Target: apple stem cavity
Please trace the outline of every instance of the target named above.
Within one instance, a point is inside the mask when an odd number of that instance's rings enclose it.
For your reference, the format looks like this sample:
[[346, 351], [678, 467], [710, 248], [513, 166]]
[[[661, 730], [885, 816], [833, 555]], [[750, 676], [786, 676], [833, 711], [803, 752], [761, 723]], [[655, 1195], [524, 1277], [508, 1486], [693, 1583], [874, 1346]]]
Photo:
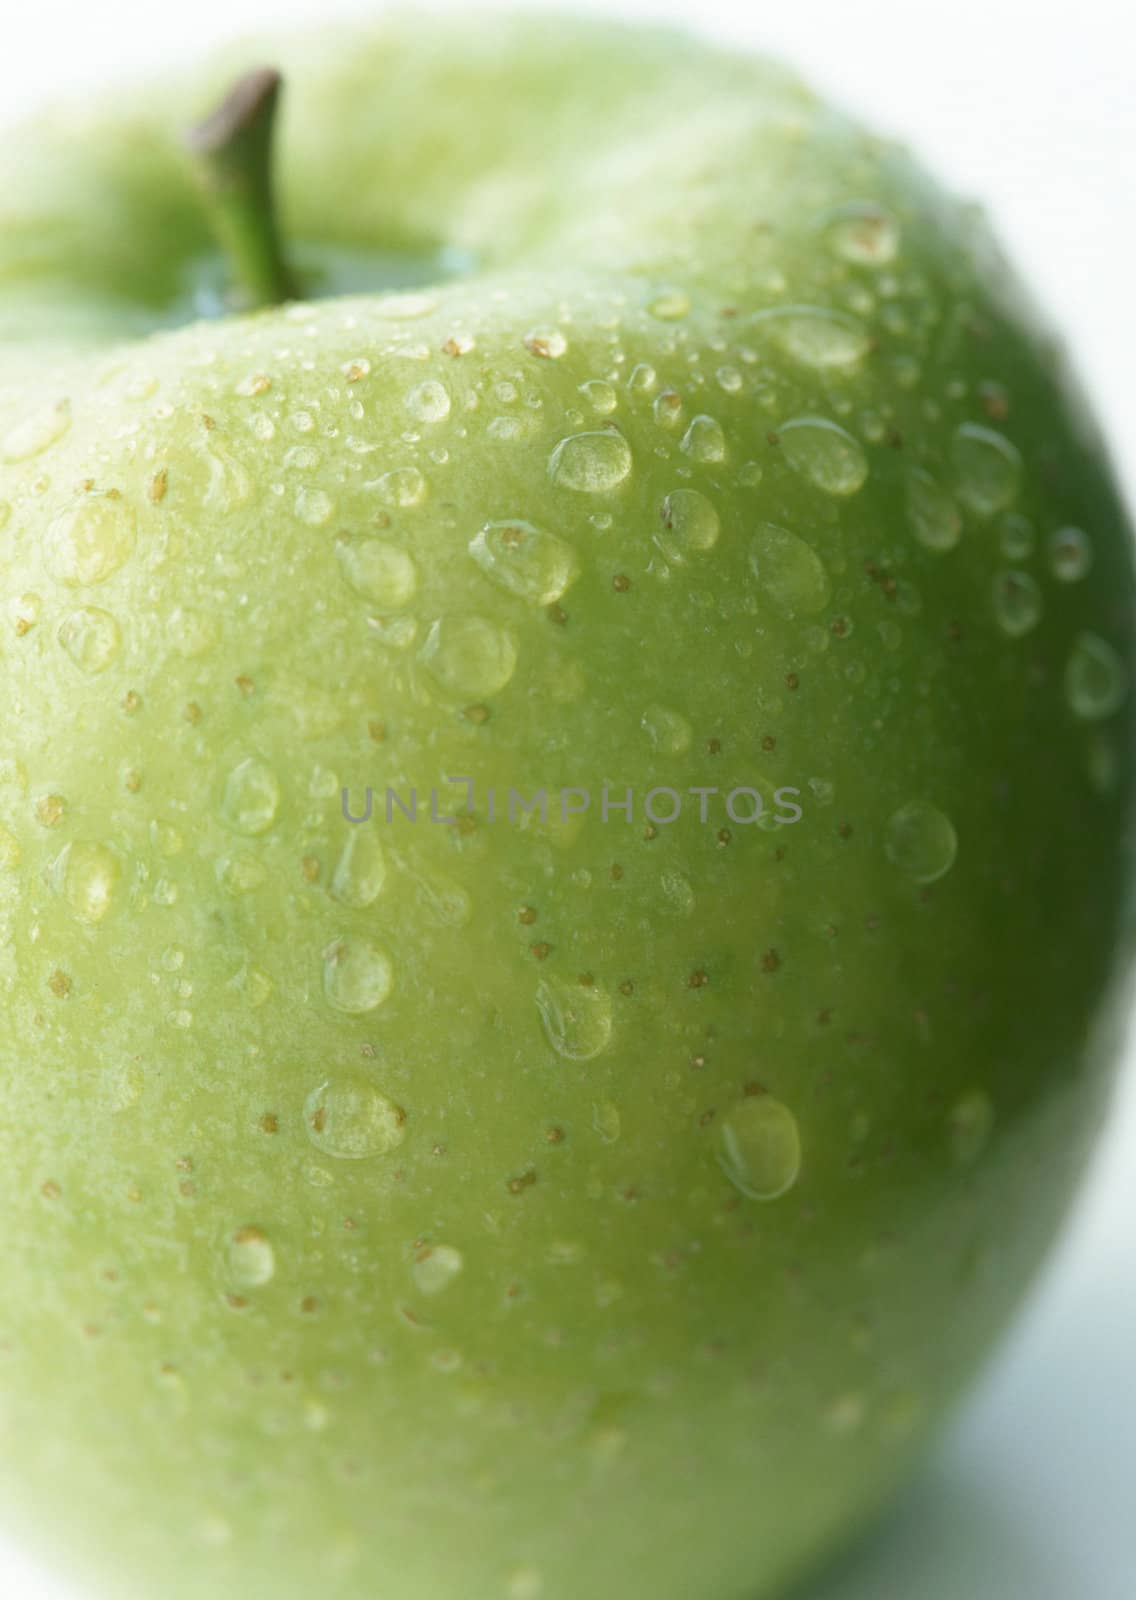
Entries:
[[216, 239], [227, 261], [232, 280], [229, 298], [235, 310], [249, 311], [300, 298], [285, 257], [278, 229], [273, 195], [272, 162], [275, 119], [283, 82], [280, 72], [264, 66], [245, 73], [233, 85], [213, 112], [189, 132], [187, 141], [199, 185]]

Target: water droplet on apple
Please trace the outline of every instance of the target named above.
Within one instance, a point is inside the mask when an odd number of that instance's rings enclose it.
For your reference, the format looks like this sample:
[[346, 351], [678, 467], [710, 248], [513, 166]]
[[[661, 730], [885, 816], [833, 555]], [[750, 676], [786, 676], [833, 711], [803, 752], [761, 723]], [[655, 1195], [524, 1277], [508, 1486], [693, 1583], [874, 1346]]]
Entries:
[[648, 303], [647, 310], [656, 319], [664, 321], [676, 321], [685, 318], [691, 309], [690, 295], [680, 287], [666, 286], [658, 291]]
[[956, 430], [952, 444], [952, 459], [956, 476], [957, 491], [966, 506], [981, 517], [990, 516], [1010, 506], [1017, 495], [1022, 469], [1022, 460], [1017, 450], [1001, 433], [977, 424], [965, 423]]
[[618, 406], [618, 396], [614, 387], [604, 380], [592, 379], [580, 385], [579, 391], [587, 400], [594, 411], [601, 415], [610, 415]]
[[851, 201], [832, 209], [825, 218], [827, 238], [834, 254], [851, 264], [878, 267], [887, 265], [895, 260], [900, 248], [900, 230], [896, 219], [886, 210], [874, 202]]
[[336, 554], [344, 579], [359, 596], [387, 610], [399, 610], [413, 598], [418, 586], [418, 571], [413, 557], [405, 550], [389, 542], [375, 538], [368, 538], [360, 541], [341, 540], [336, 546]]
[[1128, 671], [1122, 659], [1112, 646], [1095, 634], [1085, 631], [1076, 639], [1065, 668], [1064, 684], [1067, 703], [1076, 716], [1085, 721], [1101, 720], [1113, 714], [1123, 704], [1128, 692]]
[[943, 812], [929, 803], [916, 800], [896, 810], [889, 819], [886, 832], [885, 849], [888, 859], [906, 875], [923, 884], [934, 882], [944, 876], [953, 866], [957, 855], [957, 837], [953, 824]]
[[354, 826], [344, 845], [332, 875], [330, 890], [332, 896], [342, 904], [354, 908], [363, 908], [373, 903], [382, 891], [386, 877], [386, 864], [381, 846], [372, 828], [365, 825]]
[[393, 972], [390, 959], [382, 948], [363, 938], [344, 938], [333, 941], [323, 952], [324, 973], [323, 984], [326, 999], [335, 1010], [350, 1014], [363, 1014], [379, 1007], [389, 996], [393, 983]]
[[662, 873], [660, 879], [660, 887], [671, 909], [681, 915], [689, 915], [695, 905], [695, 894], [690, 881], [683, 873], [671, 867]]
[[14, 463], [42, 454], [65, 435], [71, 425], [71, 411], [68, 401], [62, 401], [37, 411], [9, 431], [0, 446], [0, 456], [5, 462]]
[[382, 504], [391, 508], [412, 508], [421, 504], [427, 496], [427, 482], [419, 469], [413, 465], [391, 469], [364, 487], [374, 491]]
[[723, 430], [717, 419], [705, 414], [699, 414], [692, 419], [680, 443], [680, 449], [693, 460], [702, 463], [712, 463], [724, 461], [726, 454], [726, 444]]
[[51, 523], [47, 531], [46, 554], [48, 565], [56, 580], [69, 587], [86, 587], [102, 584], [121, 568], [133, 551], [136, 531], [134, 513], [121, 499], [91, 496], [82, 500], [74, 507], [59, 514]]
[[427, 423], [436, 423], [442, 421], [449, 416], [451, 409], [451, 397], [445, 386], [437, 380], [427, 380], [412, 388], [407, 395], [405, 402], [407, 410], [418, 420]]
[[648, 394], [655, 390], [658, 380], [657, 370], [650, 363], [641, 362], [634, 366], [627, 380], [627, 389], [633, 393]]
[[845, 369], [857, 364], [871, 347], [867, 329], [853, 317], [817, 307], [803, 306], [775, 307], [757, 314], [753, 321], [754, 332], [769, 338], [785, 356], [802, 366], [821, 371]]
[[1025, 517], [1018, 513], [1008, 513], [1002, 520], [1000, 534], [1000, 548], [1003, 556], [1007, 561], [1018, 562], [1026, 560], [1033, 554], [1036, 544], [1036, 534], [1033, 524]]
[[107, 612], [95, 607], [81, 607], [68, 614], [60, 623], [57, 633], [58, 641], [74, 665], [87, 676], [94, 676], [108, 668], [118, 655], [121, 641], [120, 629], [115, 618]]
[[558, 980], [545, 980], [537, 986], [536, 1003], [549, 1043], [560, 1056], [573, 1061], [589, 1060], [601, 1054], [610, 1042], [613, 1023], [610, 995], [597, 984], [570, 983]]
[[523, 343], [530, 353], [542, 359], [557, 359], [564, 355], [568, 347], [562, 331], [554, 326], [542, 326], [531, 329], [524, 337]]
[[604, 493], [615, 489], [631, 473], [633, 462], [631, 448], [624, 437], [614, 429], [601, 429], [564, 438], [555, 448], [549, 462], [549, 476], [557, 486], [584, 493]]
[[303, 489], [297, 495], [295, 501], [296, 514], [302, 522], [311, 527], [322, 527], [328, 525], [335, 513], [335, 503], [325, 491], [318, 489]]
[[1066, 583], [1078, 582], [1089, 572], [1092, 562], [1092, 547], [1088, 535], [1078, 527], [1069, 526], [1057, 529], [1052, 535], [1049, 542], [1049, 559], [1050, 571], [1057, 580]]
[[963, 1165], [973, 1164], [984, 1152], [992, 1135], [995, 1119], [994, 1107], [989, 1096], [983, 1090], [975, 1089], [966, 1093], [957, 1100], [948, 1115], [948, 1139], [951, 1153], [955, 1161]]
[[464, 1260], [460, 1251], [453, 1247], [442, 1244], [424, 1249], [414, 1262], [412, 1268], [412, 1275], [416, 1286], [421, 1293], [432, 1295], [442, 1292], [457, 1278], [464, 1266]]
[[414, 643], [418, 633], [418, 623], [413, 617], [405, 616], [371, 615], [367, 619], [367, 626], [371, 635], [386, 649], [401, 651], [406, 650]]
[[88, 841], [74, 841], [62, 851], [54, 866], [55, 882], [78, 920], [94, 925], [102, 922], [112, 908], [116, 886], [120, 876], [120, 865], [114, 853], [104, 845]]
[[311, 445], [298, 445], [289, 449], [284, 456], [284, 465], [287, 470], [312, 471], [320, 464], [321, 459], [320, 452]]
[[1036, 627], [1042, 616], [1043, 605], [1040, 587], [1030, 574], [1018, 569], [996, 574], [993, 583], [993, 601], [995, 618], [1002, 631], [1012, 637], [1021, 637]]
[[506, 591], [537, 605], [548, 605], [558, 600], [580, 573], [574, 550], [557, 536], [520, 519], [487, 523], [469, 544], [469, 553], [486, 576]]
[[954, 548], [958, 544], [962, 529], [961, 517], [952, 499], [929, 473], [920, 468], [911, 468], [907, 475], [907, 499], [908, 513], [913, 533], [919, 543], [931, 550], [944, 551]]
[[729, 1180], [748, 1198], [770, 1202], [788, 1192], [798, 1180], [802, 1159], [800, 1132], [796, 1117], [784, 1103], [768, 1094], [748, 1096], [735, 1103], [718, 1124], [718, 1162]]
[[660, 505], [659, 514], [661, 527], [654, 537], [657, 545], [669, 561], [678, 565], [713, 548], [719, 539], [720, 521], [717, 510], [709, 499], [697, 490], [680, 488], [667, 495]]
[[617, 1142], [621, 1136], [622, 1128], [621, 1114], [617, 1106], [612, 1101], [603, 1101], [592, 1104], [592, 1128], [606, 1144]]
[[259, 858], [246, 850], [232, 855], [221, 856], [217, 861], [215, 869], [218, 883], [228, 896], [239, 898], [253, 892], [263, 884], [267, 875], [267, 870]]
[[237, 1228], [228, 1240], [225, 1253], [227, 1276], [233, 1286], [243, 1289], [261, 1288], [272, 1280], [276, 1269], [275, 1251], [266, 1234], [256, 1226], [247, 1225]]
[[831, 597], [831, 583], [823, 563], [810, 545], [793, 532], [771, 523], [762, 523], [750, 546], [749, 564], [763, 591], [784, 616], [791, 618], [799, 614], [813, 615], [823, 609]]
[[866, 455], [859, 442], [837, 424], [828, 419], [814, 416], [804, 416], [792, 420], [779, 429], [781, 447], [790, 466], [824, 493], [837, 497], [848, 497], [858, 492], [867, 480], [869, 469]]
[[641, 726], [647, 734], [653, 748], [661, 754], [679, 754], [689, 749], [693, 736], [690, 721], [679, 712], [658, 704], [651, 704], [645, 710], [641, 719]]
[[478, 615], [451, 616], [438, 619], [431, 625], [418, 658], [427, 675], [442, 694], [452, 698], [482, 699], [498, 692], [508, 684], [516, 667], [517, 649], [511, 634]]
[[220, 811], [222, 822], [233, 831], [248, 836], [257, 836], [269, 830], [276, 821], [281, 799], [279, 783], [271, 767], [259, 757], [248, 757], [230, 771], [225, 781]]
[[402, 1144], [405, 1134], [406, 1114], [362, 1073], [345, 1070], [326, 1079], [309, 1094], [304, 1104], [304, 1124], [309, 1140], [323, 1154], [342, 1159], [363, 1159], [388, 1154]]

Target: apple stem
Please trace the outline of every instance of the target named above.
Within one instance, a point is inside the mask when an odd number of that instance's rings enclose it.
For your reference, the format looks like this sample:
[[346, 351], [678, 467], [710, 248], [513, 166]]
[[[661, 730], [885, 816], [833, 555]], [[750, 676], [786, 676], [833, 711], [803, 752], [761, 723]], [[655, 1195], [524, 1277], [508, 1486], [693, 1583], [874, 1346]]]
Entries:
[[297, 288], [285, 258], [277, 226], [272, 179], [273, 127], [283, 81], [279, 72], [271, 68], [257, 68], [241, 76], [210, 115], [190, 131], [187, 141], [204, 202], [217, 240], [227, 260], [233, 280], [231, 297], [236, 309], [251, 310], [298, 298]]

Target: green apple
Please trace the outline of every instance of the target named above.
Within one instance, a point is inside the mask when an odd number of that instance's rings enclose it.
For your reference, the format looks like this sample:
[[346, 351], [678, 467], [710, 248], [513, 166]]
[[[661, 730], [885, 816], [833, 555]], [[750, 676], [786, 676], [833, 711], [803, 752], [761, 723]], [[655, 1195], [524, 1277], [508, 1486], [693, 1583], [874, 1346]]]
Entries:
[[257, 57], [45, 119], [7, 138], [0, 161], [0, 539], [3, 582], [0, 757], [0, 1192], [5, 1230], [0, 1332], [0, 1503], [10, 1528], [109, 1596], [436, 1600], [765, 1600], [882, 1504], [1009, 1316], [1052, 1239], [1106, 1106], [1131, 944], [1133, 569], [1129, 530], [1092, 424], [973, 210], [944, 197], [903, 152], [832, 111], [782, 71], [671, 35], [547, 20], [401, 21], [270, 51], [286, 80], [277, 151], [280, 228], [267, 213], [271, 78], [250, 79], [187, 148], [184, 134]]

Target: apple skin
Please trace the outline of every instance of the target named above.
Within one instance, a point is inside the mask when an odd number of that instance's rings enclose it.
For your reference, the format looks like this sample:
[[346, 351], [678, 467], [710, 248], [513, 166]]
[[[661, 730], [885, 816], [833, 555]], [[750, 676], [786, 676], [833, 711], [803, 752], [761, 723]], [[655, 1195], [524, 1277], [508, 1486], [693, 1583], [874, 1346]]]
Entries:
[[[475, 263], [466, 276], [389, 298], [375, 293], [171, 329], [207, 241], [176, 137], [248, 53], [187, 82], [46, 120], [7, 142], [0, 193], [0, 546], [5, 596], [0, 743], [2, 1357], [0, 1498], [9, 1527], [106, 1595], [439, 1600], [765, 1600], [879, 1508], [1014, 1309], [1054, 1236], [1108, 1101], [1130, 957], [1133, 583], [1129, 528], [1084, 408], [982, 227], [908, 160], [769, 67], [665, 34], [500, 18], [438, 29], [408, 20], [273, 50], [289, 82], [280, 162], [286, 229], [318, 255], [399, 270], [448, 245]], [[340, 788], [427, 792], [449, 772], [474, 780], [474, 815], [460, 826], [343, 820]], [[635, 819], [487, 821], [486, 790], [634, 787]], [[768, 828], [727, 823], [723, 794], [738, 785], [799, 787], [802, 820]], [[646, 829], [641, 799], [652, 786], [718, 786], [710, 818]], [[483, 528], [535, 527], [522, 557]]]

